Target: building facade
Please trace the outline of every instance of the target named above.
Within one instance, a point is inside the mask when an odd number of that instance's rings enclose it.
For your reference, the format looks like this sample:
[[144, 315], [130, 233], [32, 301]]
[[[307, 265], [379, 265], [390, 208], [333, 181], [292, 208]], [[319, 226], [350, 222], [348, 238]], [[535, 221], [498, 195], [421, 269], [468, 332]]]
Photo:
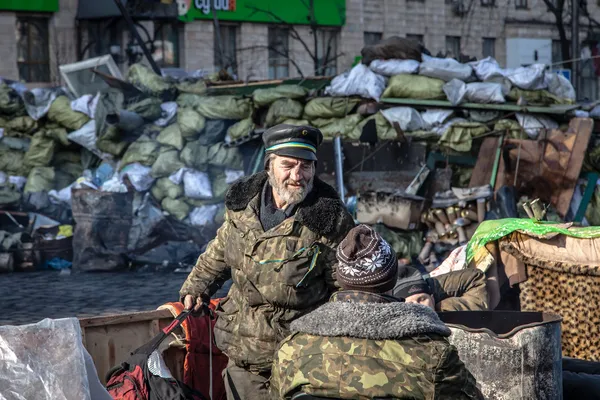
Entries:
[[[277, 79], [291, 76], [332, 75], [351, 67], [364, 45], [377, 43], [390, 36], [408, 37], [420, 41], [434, 55], [456, 56], [462, 54], [478, 58], [493, 56], [503, 65], [512, 67], [535, 62], [552, 63], [554, 68], [559, 69], [571, 66], [560, 64], [563, 60], [555, 16], [550, 10], [553, 0], [289, 0], [176, 0], [176, 17], [154, 19], [138, 18], [136, 25], [144, 41], [148, 44], [157, 63], [163, 68], [174, 67], [190, 71], [201, 70], [211, 73], [224, 68], [241, 80]], [[113, 0], [28, 0], [24, 6], [13, 6], [14, 1], [0, 1], [0, 29], [4, 39], [0, 45], [0, 76], [15, 80], [55, 84], [60, 82], [58, 65], [111, 53], [124, 72], [132, 62], [143, 60], [140, 48], [132, 40], [125, 24], [114, 7], [104, 14], [100, 11], [90, 17], [90, 4], [101, 3], [111, 4]], [[590, 16], [600, 15], [598, 2], [587, 2], [588, 15], [581, 18], [580, 42], [590, 45], [585, 54], [597, 54], [592, 32], [587, 32]], [[580, 63], [581, 74], [596, 78], [593, 59]], [[217, 18], [213, 17], [212, 9], [217, 9]], [[567, 24], [566, 33], [570, 39], [570, 28]], [[569, 20], [566, 9], [564, 19]]]

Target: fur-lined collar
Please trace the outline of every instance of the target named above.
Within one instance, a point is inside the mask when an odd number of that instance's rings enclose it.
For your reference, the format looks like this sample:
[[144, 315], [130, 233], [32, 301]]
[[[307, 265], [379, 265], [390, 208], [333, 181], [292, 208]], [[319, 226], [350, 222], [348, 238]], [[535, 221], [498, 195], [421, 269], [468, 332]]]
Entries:
[[[339, 233], [344, 234], [347, 232], [338, 232], [340, 226], [353, 226], [353, 221], [336, 191], [329, 185], [315, 177], [313, 190], [299, 206], [295, 216], [297, 221], [319, 235], [329, 238]], [[232, 211], [240, 211], [246, 208], [251, 200], [256, 196], [260, 194], [263, 187], [268, 178], [267, 173], [263, 171], [248, 177], [243, 178], [232, 184], [225, 197], [225, 206]]]
[[335, 301], [327, 303], [310, 313], [292, 322], [290, 327], [292, 332], [300, 332], [318, 336], [338, 336], [360, 338], [375, 340], [391, 340], [427, 334], [436, 334], [444, 336], [450, 336], [451, 332], [434, 311], [427, 307], [419, 304], [398, 302], [385, 304], [377, 303], [373, 304]]

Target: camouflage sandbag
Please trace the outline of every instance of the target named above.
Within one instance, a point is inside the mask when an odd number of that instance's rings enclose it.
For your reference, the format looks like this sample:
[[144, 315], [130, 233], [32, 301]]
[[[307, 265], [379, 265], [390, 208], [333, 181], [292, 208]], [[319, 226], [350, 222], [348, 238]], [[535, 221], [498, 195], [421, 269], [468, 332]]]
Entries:
[[330, 122], [319, 128], [325, 138], [330, 139], [339, 136], [345, 139], [357, 140], [361, 137], [356, 135], [355, 128], [364, 118], [359, 114], [352, 114], [344, 118], [339, 118], [329, 119]]
[[181, 220], [185, 219], [191, 210], [191, 207], [182, 199], [172, 199], [167, 197], [162, 200], [161, 205], [163, 210], [166, 211], [175, 218], [181, 221]]
[[215, 119], [226, 119], [241, 120], [250, 117], [252, 113], [251, 99], [244, 99], [231, 96], [206, 96], [204, 97], [198, 97], [193, 107], [201, 115], [206, 118]]
[[171, 147], [167, 146], [163, 146], [156, 160], [152, 166], [151, 175], [154, 179], [155, 178], [167, 177], [180, 169], [185, 167], [185, 164], [180, 160], [179, 156], [179, 152], [175, 149]]
[[249, 134], [255, 129], [255, 125], [252, 118], [246, 118], [238, 122], [230, 127], [227, 131], [227, 135], [233, 140], [240, 138]]
[[477, 137], [489, 132], [489, 128], [485, 125], [481, 123], [469, 122], [454, 123], [441, 137], [439, 143], [439, 145], [458, 152], [465, 153], [470, 151], [472, 147], [472, 140]]
[[26, 109], [23, 101], [21, 97], [17, 91], [7, 85], [3, 82], [0, 82], [0, 114], [11, 117], [15, 117], [19, 116], [26, 115]]
[[403, 98], [427, 100], [445, 100], [446, 96], [443, 90], [443, 87], [445, 83], [443, 80], [416, 75], [397, 75], [390, 78], [388, 85], [381, 98]]
[[152, 166], [155, 162], [158, 156], [158, 152], [160, 147], [159, 143], [151, 139], [147, 135], [143, 135], [130, 145], [124, 155], [121, 162], [121, 167], [137, 162], [146, 166]]
[[12, 149], [7, 148], [3, 146], [0, 146], [0, 171], [1, 171], [10, 175], [19, 175], [24, 169], [24, 161], [25, 153], [20, 151], [16, 151]]
[[376, 224], [372, 226], [374, 230], [380, 234], [383, 239], [387, 241], [394, 250], [398, 258], [409, 258], [418, 256], [422, 248], [423, 244], [422, 232], [416, 231], [411, 232], [397, 231], [389, 228], [382, 224]]
[[381, 112], [377, 112], [377, 113], [359, 122], [353, 130], [347, 137], [358, 141], [361, 137], [364, 129], [367, 124], [371, 123], [375, 124], [376, 133], [379, 140], [393, 140], [397, 139], [397, 133]]
[[160, 134], [158, 135], [157, 140], [160, 144], [170, 146], [175, 148], [180, 151], [184, 148], [185, 142], [180, 127], [178, 123], [173, 123], [162, 130]]
[[24, 189], [24, 193], [34, 193], [43, 191], [47, 192], [53, 189], [54, 187], [55, 172], [53, 168], [49, 167], [36, 167], [32, 168], [27, 178], [27, 181]]
[[134, 85], [143, 92], [151, 96], [159, 98], [165, 101], [170, 101], [176, 97], [177, 93], [177, 89], [166, 81], [162, 76], [158, 75], [145, 65], [138, 63], [130, 66], [127, 75], [127, 81]]
[[161, 100], [157, 98], [150, 97], [129, 105], [126, 110], [135, 113], [147, 121], [155, 121], [162, 116]]
[[521, 97], [526, 100], [527, 104], [532, 105], [545, 106], [557, 104], [573, 104], [570, 100], [560, 98], [552, 94], [546, 90], [527, 90], [521, 89], [517, 87], [512, 87], [508, 95], [506, 96], [507, 100], [514, 102], [518, 102]]
[[514, 139], [528, 139], [528, 137], [524, 130], [516, 120], [502, 119], [495, 122], [493, 130], [495, 131], [508, 132], [508, 136]]
[[297, 101], [290, 99], [279, 99], [274, 101], [269, 108], [265, 121], [265, 126], [270, 127], [279, 124], [287, 119], [296, 119], [301, 117], [304, 109], [303, 104]]
[[49, 120], [57, 123], [63, 127], [73, 131], [78, 130], [89, 121], [89, 117], [82, 113], [72, 110], [70, 100], [65, 96], [60, 96], [55, 99], [50, 108], [47, 115]]
[[4, 128], [13, 131], [17, 131], [26, 134], [30, 134], [36, 132], [38, 129], [38, 123], [29, 116], [23, 116], [17, 117], [11, 119], [6, 122]]
[[312, 124], [307, 120], [305, 119], [288, 119], [284, 121], [283, 120], [282, 124], [285, 124], [297, 126], [308, 126]]
[[184, 187], [173, 183], [169, 178], [165, 177], [157, 180], [150, 190], [152, 194], [159, 202], [166, 198], [176, 199], [182, 196], [184, 192]]
[[177, 121], [182, 137], [188, 139], [193, 138], [198, 136], [205, 126], [206, 122], [205, 118], [193, 109], [189, 108], [183, 108], [179, 107], [177, 113]]
[[258, 107], [267, 106], [271, 104], [276, 100], [283, 98], [298, 100], [303, 99], [308, 93], [308, 89], [298, 85], [280, 85], [275, 87], [266, 89], [256, 89], [253, 93], [252, 97], [254, 104]]
[[30, 167], [44, 167], [50, 165], [56, 148], [56, 141], [46, 135], [45, 131], [38, 131], [32, 138], [29, 150], [25, 153], [24, 164]]
[[303, 119], [312, 120], [318, 118], [341, 118], [351, 113], [354, 108], [361, 100], [347, 97], [322, 97], [320, 98], [316, 98], [309, 101], [304, 108]]

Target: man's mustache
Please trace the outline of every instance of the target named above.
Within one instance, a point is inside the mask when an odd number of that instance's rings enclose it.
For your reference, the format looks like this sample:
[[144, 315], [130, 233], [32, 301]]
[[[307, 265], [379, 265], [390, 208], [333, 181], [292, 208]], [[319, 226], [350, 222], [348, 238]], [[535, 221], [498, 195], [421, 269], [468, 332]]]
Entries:
[[305, 180], [299, 181], [295, 181], [291, 180], [287, 179], [289, 180], [284, 181], [284, 185], [294, 185], [299, 186], [306, 187], [307, 183]]

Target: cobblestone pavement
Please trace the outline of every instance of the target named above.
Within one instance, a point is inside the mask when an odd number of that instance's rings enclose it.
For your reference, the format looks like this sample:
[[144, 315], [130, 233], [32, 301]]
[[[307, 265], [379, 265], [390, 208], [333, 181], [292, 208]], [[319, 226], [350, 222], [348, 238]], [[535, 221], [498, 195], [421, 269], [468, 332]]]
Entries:
[[177, 301], [179, 290], [188, 273], [158, 272], [79, 273], [65, 275], [52, 271], [40, 272], [0, 274], [0, 325], [34, 323], [46, 318], [56, 318], [106, 315], [129, 312], [154, 310], [159, 306], [170, 301]]

